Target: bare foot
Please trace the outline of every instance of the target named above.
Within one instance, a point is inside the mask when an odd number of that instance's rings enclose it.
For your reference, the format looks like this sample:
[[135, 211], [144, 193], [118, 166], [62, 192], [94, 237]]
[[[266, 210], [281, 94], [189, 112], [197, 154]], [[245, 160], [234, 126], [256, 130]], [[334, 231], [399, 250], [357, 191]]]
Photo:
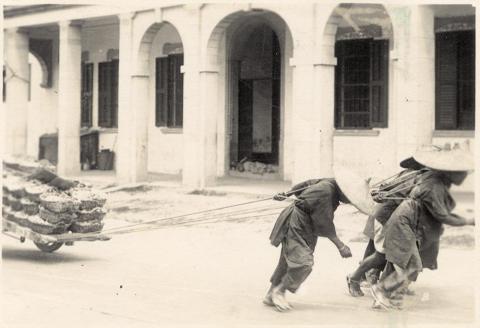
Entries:
[[271, 295], [271, 299], [273, 303], [273, 304], [278, 311], [282, 312], [290, 310], [292, 308], [290, 304], [288, 302], [285, 297], [285, 291], [282, 291], [279, 287], [275, 287], [277, 288], [274, 288]]
[[264, 304], [268, 306], [275, 306], [274, 302], [273, 304], [272, 296], [272, 292], [270, 290], [265, 296], [263, 299], [263, 304]]

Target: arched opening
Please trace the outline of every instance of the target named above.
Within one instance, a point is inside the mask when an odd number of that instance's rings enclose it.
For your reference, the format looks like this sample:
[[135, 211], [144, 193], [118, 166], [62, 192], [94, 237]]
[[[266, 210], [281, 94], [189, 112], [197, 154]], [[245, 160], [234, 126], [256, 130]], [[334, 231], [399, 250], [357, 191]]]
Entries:
[[225, 135], [224, 140], [220, 140], [221, 145], [217, 149], [218, 166], [216, 174], [225, 175], [279, 179], [284, 177], [284, 163], [285, 117], [290, 108], [291, 86], [285, 82], [292, 74], [286, 59], [292, 57], [292, 39], [288, 26], [276, 13], [260, 10], [234, 13], [221, 21], [213, 31], [208, 44], [208, 61], [219, 66], [219, 73], [218, 83], [221, 96], [218, 103], [225, 107], [224, 114], [225, 124], [220, 126], [219, 135]]
[[340, 4], [334, 10], [327, 24], [331, 26], [328, 30], [337, 32], [326, 36], [325, 41], [334, 46], [333, 53], [337, 60], [335, 71], [335, 128], [340, 129], [360, 129], [383, 128], [388, 126], [389, 51], [392, 47], [393, 35], [391, 20], [385, 8], [379, 4]]

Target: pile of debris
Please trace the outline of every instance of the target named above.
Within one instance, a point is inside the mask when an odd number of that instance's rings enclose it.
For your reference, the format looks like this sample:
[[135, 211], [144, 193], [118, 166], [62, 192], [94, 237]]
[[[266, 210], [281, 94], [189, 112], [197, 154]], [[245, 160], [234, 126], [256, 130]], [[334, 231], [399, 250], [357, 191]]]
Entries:
[[41, 166], [16, 165], [11, 162], [4, 162], [3, 199], [2, 214], [4, 218], [42, 234], [61, 234], [69, 231], [83, 233], [101, 231], [104, 225], [103, 219], [106, 214], [104, 207], [106, 200], [106, 196], [84, 184], [59, 177], [48, 168]]
[[278, 173], [278, 166], [271, 164], [267, 164], [257, 161], [249, 161], [246, 157], [237, 163], [231, 163], [231, 169], [235, 170], [239, 172], [249, 172], [255, 174], [261, 175], [265, 174]]

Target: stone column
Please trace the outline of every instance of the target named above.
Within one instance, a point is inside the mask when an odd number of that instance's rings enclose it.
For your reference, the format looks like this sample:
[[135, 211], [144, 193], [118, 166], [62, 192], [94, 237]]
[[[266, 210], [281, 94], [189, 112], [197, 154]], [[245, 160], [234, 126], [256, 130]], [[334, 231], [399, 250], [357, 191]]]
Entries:
[[394, 50], [390, 53], [394, 63], [393, 68], [395, 92], [393, 96], [395, 100], [394, 105], [397, 133], [397, 162], [412, 154], [418, 147], [431, 143], [435, 119], [435, 60], [434, 15], [431, 7], [424, 5], [393, 7], [391, 12], [394, 35]]
[[202, 188], [215, 184], [216, 177], [217, 161], [217, 128], [216, 117], [218, 102], [217, 104], [218, 81], [218, 76], [219, 72], [217, 67], [205, 67], [200, 70], [200, 118], [198, 127], [200, 134], [200, 143], [199, 147], [200, 151], [200, 155], [197, 160], [200, 171], [199, 174], [199, 187]]
[[80, 170], [80, 131], [81, 109], [80, 97], [81, 87], [81, 27], [72, 25], [70, 21], [59, 22], [59, 61], [58, 94], [58, 165], [57, 170], [59, 175], [66, 176], [74, 176], [79, 174]]
[[293, 67], [293, 109], [292, 113], [293, 123], [292, 131], [294, 147], [294, 168], [292, 178], [293, 183], [316, 177], [318, 177], [320, 165], [320, 141], [321, 109], [314, 106], [314, 93], [319, 91], [314, 88], [314, 73], [313, 58], [305, 54], [300, 56], [298, 52], [290, 62]]
[[184, 40], [185, 52], [185, 63], [183, 68], [184, 80], [184, 113], [183, 128], [184, 154], [182, 175], [184, 185], [194, 188], [202, 188], [215, 183], [216, 177], [217, 150], [216, 141], [217, 133], [216, 114], [218, 107], [217, 100], [219, 68], [215, 65], [211, 64], [211, 60], [217, 60], [208, 57], [206, 50], [200, 51], [201, 27], [201, 6], [189, 6], [187, 11], [188, 17], [187, 21], [189, 33], [188, 39]]
[[29, 47], [29, 38], [27, 34], [19, 32], [17, 29], [9, 29], [4, 34], [5, 38], [6, 56], [5, 60], [6, 72], [6, 95], [7, 97], [6, 102], [5, 129], [6, 133], [5, 148], [5, 153], [12, 155], [25, 155], [27, 150], [27, 116], [28, 106], [29, 78], [29, 65], [28, 61]]
[[[335, 130], [334, 126], [335, 96], [335, 67], [337, 63], [335, 56], [335, 39], [337, 28], [340, 22], [340, 17], [335, 15], [329, 17], [322, 32], [321, 37], [322, 43], [317, 43], [315, 53], [317, 56], [314, 61], [315, 76], [314, 85], [314, 108], [320, 111], [319, 139], [320, 141], [319, 167], [319, 177], [334, 177], [333, 169], [334, 157], [334, 140], [333, 136]], [[320, 36], [320, 30], [316, 32]]]
[[[118, 107], [118, 129], [116, 170], [117, 178], [119, 183], [131, 183], [145, 180], [147, 177], [147, 153], [148, 131], [148, 87], [150, 78], [149, 73], [148, 61], [144, 62], [144, 55], [140, 53], [136, 58], [132, 51], [139, 51], [133, 45], [133, 13], [126, 13], [119, 15], [119, 33], [120, 37], [119, 42], [119, 64]], [[135, 58], [141, 63], [131, 63]], [[136, 64], [136, 71], [133, 70]]]

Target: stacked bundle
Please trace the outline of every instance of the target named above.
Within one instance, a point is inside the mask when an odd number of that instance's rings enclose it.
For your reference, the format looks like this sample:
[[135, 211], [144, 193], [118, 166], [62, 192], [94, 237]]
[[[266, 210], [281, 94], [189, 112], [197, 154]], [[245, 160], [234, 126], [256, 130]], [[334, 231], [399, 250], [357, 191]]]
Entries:
[[106, 213], [103, 207], [106, 201], [106, 197], [94, 192], [85, 186], [63, 191], [37, 180], [28, 180], [18, 177], [10, 176], [4, 179], [3, 192], [3, 201], [2, 214], [5, 219], [10, 220], [41, 234], [60, 234], [68, 231], [85, 233], [102, 231], [103, 226], [103, 219]]
[[93, 193], [91, 190], [85, 189], [73, 189], [70, 194], [73, 198], [79, 201], [79, 208], [76, 213], [77, 217], [69, 229], [73, 232], [79, 232], [83, 233], [101, 231], [103, 227], [103, 219], [106, 213], [103, 207], [106, 201], [106, 197], [97, 193]]

